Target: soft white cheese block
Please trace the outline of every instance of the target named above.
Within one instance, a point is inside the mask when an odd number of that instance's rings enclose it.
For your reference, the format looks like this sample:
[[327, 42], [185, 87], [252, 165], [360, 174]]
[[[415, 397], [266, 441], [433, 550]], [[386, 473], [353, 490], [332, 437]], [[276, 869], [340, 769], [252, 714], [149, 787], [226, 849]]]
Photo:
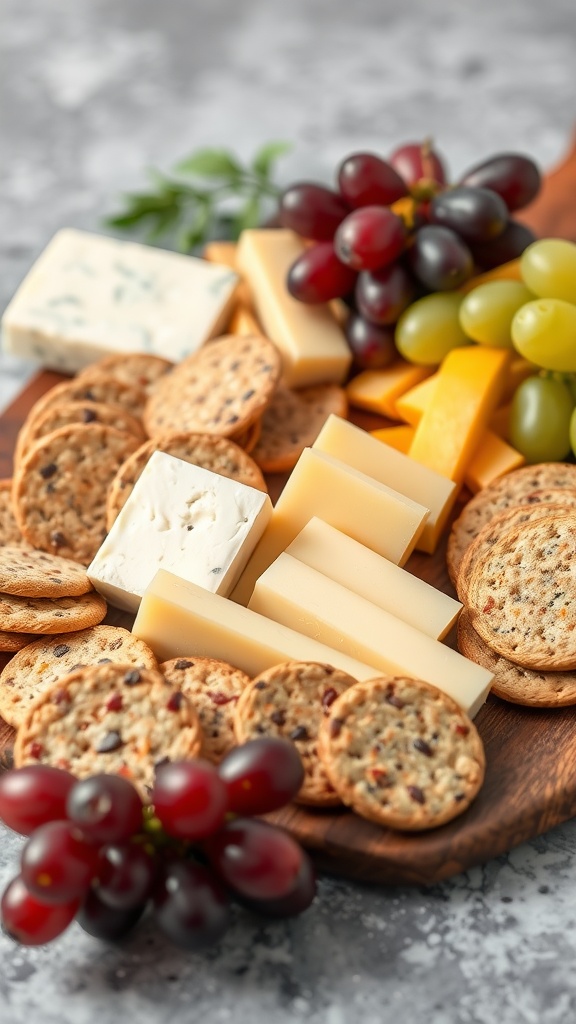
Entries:
[[216, 594], [228, 596], [271, 517], [272, 506], [268, 495], [254, 488], [158, 451], [153, 454], [106, 538], [87, 571], [94, 586], [112, 604], [130, 611], [137, 611], [143, 594], [160, 567]]
[[2, 321], [3, 348], [20, 356], [36, 359], [51, 368], [71, 373], [108, 354], [141, 352], [155, 354], [176, 362], [198, 349], [205, 341], [221, 332], [226, 325], [239, 278], [230, 268], [195, 258], [136, 243], [121, 241], [72, 229], [64, 229], [57, 233], [31, 269], [5, 311]]

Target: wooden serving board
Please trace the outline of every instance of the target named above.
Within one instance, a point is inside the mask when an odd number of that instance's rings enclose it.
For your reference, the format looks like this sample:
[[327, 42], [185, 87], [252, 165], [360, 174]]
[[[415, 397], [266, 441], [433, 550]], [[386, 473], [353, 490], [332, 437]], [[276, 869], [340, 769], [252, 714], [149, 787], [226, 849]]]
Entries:
[[[448, 825], [423, 834], [398, 833], [383, 829], [345, 810], [311, 811], [292, 805], [268, 817], [288, 829], [312, 852], [319, 867], [335, 874], [382, 883], [432, 884], [494, 857], [576, 815], [576, 709], [543, 710], [518, 707], [490, 697], [475, 719], [485, 746], [487, 765], [486, 778], [478, 798], [464, 814]], [[576, 142], [563, 164], [547, 177], [541, 196], [521, 216], [541, 237], [547, 234], [576, 240], [576, 206], [572, 203], [576, 182]], [[47, 371], [39, 373], [0, 418], [0, 479], [11, 475], [11, 457], [18, 428], [35, 401], [49, 388], [65, 378]], [[406, 568], [436, 587], [455, 596], [445, 568], [445, 544], [432, 556], [413, 554]], [[0, 767], [9, 767], [14, 731], [0, 719]], [[374, 417], [356, 415], [355, 422], [369, 429], [386, 423]], [[131, 618], [112, 609], [107, 621], [130, 626]], [[272, 500], [278, 496], [285, 478], [269, 479]], [[9, 658], [0, 654], [0, 670]], [[455, 646], [453, 634], [447, 642]]]

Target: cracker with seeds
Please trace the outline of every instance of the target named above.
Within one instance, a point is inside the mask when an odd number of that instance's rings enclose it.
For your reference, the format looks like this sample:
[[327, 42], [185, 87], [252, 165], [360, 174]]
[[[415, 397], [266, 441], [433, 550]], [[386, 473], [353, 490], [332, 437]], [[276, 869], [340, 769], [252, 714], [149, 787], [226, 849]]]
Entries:
[[143, 422], [150, 437], [173, 432], [199, 432], [228, 437], [236, 435], [259, 418], [268, 404], [277, 386], [281, 370], [281, 360], [277, 348], [264, 337], [227, 335], [208, 343], [180, 363], [167, 375], [158, 381], [146, 405]]
[[388, 828], [413, 831], [434, 828], [451, 820], [465, 811], [477, 794], [484, 779], [485, 759], [482, 741], [474, 725], [456, 702], [435, 687], [422, 681], [404, 677], [380, 677], [355, 684], [334, 702], [320, 728], [318, 750], [328, 778], [343, 802], [361, 816]]
[[0, 481], [0, 546], [5, 545], [16, 545], [24, 542], [22, 535], [15, 518], [12, 501], [12, 479], [4, 479]]
[[260, 438], [252, 451], [252, 456], [264, 472], [286, 472], [293, 468], [305, 447], [312, 446], [330, 413], [345, 418], [347, 414], [347, 399], [345, 390], [333, 384], [325, 384], [294, 391], [282, 386], [278, 387], [262, 417]]
[[60, 679], [33, 703], [18, 731], [14, 751], [14, 761], [16, 768], [31, 764], [45, 764], [66, 769], [81, 779], [102, 772], [121, 775], [131, 781], [145, 800], [149, 799], [154, 780], [155, 768], [160, 762], [190, 759], [199, 755], [201, 747], [201, 733], [198, 718], [189, 701], [177, 687], [170, 685], [160, 672], [125, 664], [101, 664], [81, 668]]
[[115, 380], [148, 393], [159, 379], [173, 368], [174, 364], [170, 361], [161, 357], [145, 353], [121, 353], [107, 356], [89, 365], [78, 374], [77, 379], [87, 383], [104, 383], [111, 379]]
[[170, 682], [177, 686], [192, 703], [199, 717], [203, 736], [202, 756], [217, 765], [236, 744], [233, 726], [233, 714], [237, 701], [251, 680], [245, 673], [225, 662], [213, 658], [191, 657], [171, 659], [160, 665], [160, 670]]
[[76, 424], [86, 425], [94, 423], [110, 426], [134, 436], [142, 444], [146, 438], [140, 420], [119, 406], [94, 401], [79, 402], [62, 402], [50, 407], [38, 416], [34, 416], [29, 422], [25, 434], [21, 437], [18, 447], [18, 457], [20, 461], [33, 444], [40, 438], [65, 426]]
[[39, 598], [22, 597], [0, 592], [0, 629], [7, 632], [23, 632], [37, 634], [67, 632], [85, 628], [100, 623], [105, 616], [107, 608], [106, 601], [94, 591], [75, 597]]
[[302, 787], [295, 799], [297, 803], [315, 806], [338, 806], [341, 801], [330, 783], [317, 753], [318, 731], [333, 702], [357, 681], [346, 673], [329, 665], [310, 662], [289, 662], [274, 666], [260, 674], [245, 688], [234, 709], [234, 730], [238, 744], [264, 736], [279, 737], [294, 743], [303, 762], [305, 776]]
[[93, 588], [84, 569], [76, 562], [25, 545], [15, 546], [0, 547], [0, 592], [27, 597], [73, 597], [90, 592]]
[[[12, 653], [17, 652], [32, 642], [37, 638], [35, 634], [12, 632], [7, 632], [0, 629], [0, 653]], [[1, 707], [0, 705], [0, 717], [3, 717]]]

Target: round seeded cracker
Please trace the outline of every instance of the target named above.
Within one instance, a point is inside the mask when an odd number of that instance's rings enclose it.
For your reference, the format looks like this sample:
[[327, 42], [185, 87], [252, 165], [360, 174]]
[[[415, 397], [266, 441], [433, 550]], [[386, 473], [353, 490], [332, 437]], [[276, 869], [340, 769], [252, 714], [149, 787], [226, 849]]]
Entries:
[[79, 373], [77, 379], [85, 383], [105, 383], [111, 379], [148, 393], [160, 377], [171, 370], [174, 364], [168, 360], [151, 354], [143, 353], [123, 353], [110, 355], [91, 364]]
[[347, 400], [345, 391], [336, 385], [325, 384], [294, 391], [282, 386], [278, 387], [262, 417], [260, 438], [252, 451], [252, 457], [264, 472], [285, 472], [293, 468], [305, 447], [313, 444], [329, 415], [333, 414], [345, 418], [347, 414]]
[[202, 756], [217, 765], [236, 744], [233, 726], [233, 713], [238, 699], [250, 682], [250, 678], [245, 673], [225, 662], [214, 658], [174, 658], [160, 665], [160, 670], [171, 683], [178, 686], [193, 705], [199, 717], [203, 736]]
[[0, 545], [15, 545], [23, 543], [23, 538], [15, 518], [12, 501], [12, 487], [13, 483], [11, 479], [2, 479], [0, 482]]
[[0, 629], [9, 632], [25, 632], [37, 634], [67, 632], [85, 628], [100, 623], [106, 614], [107, 607], [105, 599], [95, 592], [73, 597], [45, 598], [32, 598], [0, 593]]
[[78, 563], [39, 550], [26, 545], [6, 546], [0, 548], [0, 592], [19, 596], [39, 598], [50, 597], [73, 597], [90, 592], [93, 588], [84, 569]]
[[121, 407], [93, 401], [80, 402], [74, 401], [59, 403], [50, 407], [38, 416], [34, 416], [27, 425], [25, 434], [21, 437], [18, 446], [18, 460], [22, 459], [31, 446], [40, 438], [62, 427], [74, 424], [84, 424], [99, 423], [133, 435], [142, 443], [146, 438], [140, 421]]

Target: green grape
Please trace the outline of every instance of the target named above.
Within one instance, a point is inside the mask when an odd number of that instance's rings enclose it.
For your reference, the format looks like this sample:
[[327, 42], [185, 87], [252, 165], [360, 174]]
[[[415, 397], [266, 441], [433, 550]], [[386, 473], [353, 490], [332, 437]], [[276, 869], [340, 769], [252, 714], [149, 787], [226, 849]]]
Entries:
[[396, 326], [395, 339], [397, 349], [406, 360], [419, 365], [438, 365], [451, 349], [470, 344], [460, 324], [459, 311], [463, 296], [452, 293], [435, 293], [424, 297], [411, 304], [400, 317]]
[[534, 297], [527, 287], [520, 282], [509, 280], [498, 280], [480, 285], [472, 290], [464, 297], [460, 310], [460, 323], [466, 335], [474, 341], [493, 347], [512, 348], [511, 327], [513, 316], [523, 305], [531, 301]]
[[535, 242], [527, 247], [521, 257], [521, 275], [526, 285], [535, 295], [545, 298], [553, 298], [576, 303], [576, 243], [559, 239], [543, 239]]
[[511, 329], [514, 346], [521, 355], [534, 364], [548, 370], [566, 373], [576, 372], [576, 305], [557, 299], [538, 299], [523, 306], [514, 316]]
[[576, 407], [572, 412], [569, 431], [570, 435], [570, 442], [572, 453], [576, 456]]
[[528, 378], [519, 385], [512, 400], [509, 433], [511, 443], [525, 458], [528, 463], [536, 463], [550, 461], [562, 461], [571, 451], [571, 423], [573, 415], [574, 401], [570, 390], [562, 380], [544, 376], [534, 376]]

